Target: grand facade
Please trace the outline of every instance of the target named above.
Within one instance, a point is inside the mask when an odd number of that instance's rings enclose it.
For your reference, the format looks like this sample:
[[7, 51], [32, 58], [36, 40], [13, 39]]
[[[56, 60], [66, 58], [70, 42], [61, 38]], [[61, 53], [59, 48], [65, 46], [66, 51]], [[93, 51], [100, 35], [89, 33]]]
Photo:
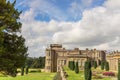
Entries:
[[120, 52], [116, 51], [112, 52], [111, 54], [107, 54], [107, 61], [109, 62], [110, 70], [118, 71], [118, 62], [120, 62]]
[[68, 62], [71, 61], [75, 61], [75, 62], [77, 61], [79, 65], [79, 68], [83, 69], [84, 68], [84, 64], [87, 59], [90, 59], [92, 61], [97, 61], [97, 65], [99, 65], [101, 61], [106, 61], [106, 54], [105, 52], [107, 51], [103, 50], [98, 50], [94, 49], [90, 50], [87, 48], [85, 50], [81, 50], [78, 48], [76, 48], [72, 50], [68, 50], [64, 48], [63, 48], [61, 44], [49, 44], [51, 45], [47, 48], [46, 49], [46, 56], [45, 67], [45, 71], [48, 72], [55, 72], [59, 71], [59, 67], [64, 65], [68, 66]]

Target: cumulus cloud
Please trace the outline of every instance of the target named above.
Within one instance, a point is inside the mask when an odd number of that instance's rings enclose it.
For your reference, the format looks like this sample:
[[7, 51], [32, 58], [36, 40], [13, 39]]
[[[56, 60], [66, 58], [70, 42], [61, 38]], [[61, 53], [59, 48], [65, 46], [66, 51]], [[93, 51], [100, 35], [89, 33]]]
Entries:
[[[95, 47], [101, 49], [119, 49], [119, 47], [114, 47], [119, 45], [119, 40], [120, 34], [119, 36], [120, 28], [119, 29], [120, 22], [119, 24], [120, 18], [120, 7], [119, 9], [120, 2], [119, 0], [113, 1], [115, 0], [109, 0], [105, 2], [103, 6], [94, 8], [89, 10], [84, 11], [83, 14], [82, 20], [78, 21], [80, 22], [75, 22], [74, 25], [69, 26], [70, 30], [64, 31], [65, 30], [61, 31], [60, 31], [54, 34], [53, 39], [53, 41], [57, 43], [60, 42], [64, 43], [65, 44], [72, 44], [70, 43], [78, 44], [78, 46], [85, 47]], [[113, 5], [113, 6], [111, 5], [112, 3]], [[71, 24], [73, 24], [72, 22]], [[115, 46], [112, 46], [113, 45]]]
[[[96, 7], [91, 9], [88, 9], [83, 11], [81, 20], [74, 22], [66, 21], [66, 16], [65, 16], [63, 11], [62, 11], [57, 8], [55, 8], [53, 4], [46, 2], [39, 4], [41, 3], [37, 3], [43, 0], [36, 0], [31, 3], [29, 3], [30, 9], [24, 12], [21, 16], [21, 22], [23, 23], [22, 32], [22, 33], [26, 40], [26, 44], [28, 45], [29, 49], [30, 56], [34, 56], [38, 57], [38, 55], [40, 56], [45, 55], [44, 50], [45, 52], [45, 47], [47, 47], [47, 44], [54, 43], [62, 43], [64, 46], [65, 47], [69, 48], [78, 47], [81, 49], [85, 49], [86, 47], [91, 48], [104, 49], [118, 49], [119, 51], [120, 43], [120, 33], [119, 35], [120, 29], [119, 27], [120, 23], [120, 1], [118, 0], [108, 0], [101, 6]], [[52, 15], [51, 21], [47, 22], [35, 20], [35, 15], [36, 17], [40, 10], [41, 13], [41, 10], [43, 14], [49, 12], [48, 15]], [[91, 4], [92, 0], [89, 0], [89, 2], [85, 3], [84, 1], [84, 4]], [[51, 12], [50, 13], [49, 7], [53, 8]], [[61, 18], [60, 19], [56, 21], [55, 18], [59, 18]], [[40, 6], [43, 5], [46, 4], [49, 6]], [[75, 8], [73, 11], [76, 9], [76, 11], [79, 10]], [[73, 7], [76, 5], [74, 4], [72, 7]], [[42, 7], [43, 8], [38, 8], [38, 7]], [[58, 17], [58, 15], [62, 15], [60, 16]], [[76, 15], [75, 12], [74, 15]], [[55, 10], [57, 11], [52, 11]], [[63, 21], [58, 21], [61, 20]], [[46, 1], [48, 0], [44, 0]]]

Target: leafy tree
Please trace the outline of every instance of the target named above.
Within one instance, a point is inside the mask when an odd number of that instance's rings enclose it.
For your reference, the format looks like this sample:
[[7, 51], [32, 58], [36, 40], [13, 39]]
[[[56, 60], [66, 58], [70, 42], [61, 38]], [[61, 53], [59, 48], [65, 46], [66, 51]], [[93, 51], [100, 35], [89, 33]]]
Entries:
[[44, 68], [45, 66], [45, 57], [41, 57], [37, 58], [28, 57], [26, 61], [26, 66], [29, 66], [31, 68]]
[[78, 62], [76, 62], [75, 69], [75, 73], [79, 73], [79, 69]]
[[96, 70], [97, 66], [97, 61], [94, 61], [94, 67]]
[[39, 57], [39, 60], [40, 68], [44, 68], [45, 66], [45, 57]]
[[91, 68], [91, 62], [88, 60], [85, 62], [84, 71], [85, 80], [91, 80], [92, 73]]
[[24, 65], [26, 59], [27, 53], [27, 47], [25, 45], [25, 40], [22, 36], [20, 30], [21, 32], [21, 25], [22, 25], [19, 21], [19, 17], [21, 13], [22, 12], [20, 12], [16, 9], [14, 8], [16, 1], [15, 1], [12, 3], [8, 2], [10, 1], [4, 0], [0, 0], [0, 62], [1, 60], [0, 65], [0, 71], [4, 71], [7, 74], [12, 76], [16, 76], [17, 70], [17, 68], [19, 68], [23, 65]]
[[109, 71], [109, 64], [106, 60], [105, 65], [105, 70], [108, 71]]

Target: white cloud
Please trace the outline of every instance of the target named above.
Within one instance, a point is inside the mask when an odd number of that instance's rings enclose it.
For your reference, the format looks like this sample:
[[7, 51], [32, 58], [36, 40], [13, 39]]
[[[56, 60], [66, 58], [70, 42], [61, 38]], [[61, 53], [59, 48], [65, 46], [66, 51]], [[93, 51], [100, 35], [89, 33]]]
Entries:
[[[51, 15], [56, 18], [58, 17], [57, 14], [62, 14], [60, 10], [56, 10], [59, 8], [53, 8], [55, 7], [51, 4], [48, 4], [48, 2], [45, 2], [41, 4], [37, 2], [41, 2], [43, 0], [35, 0], [33, 4], [32, 2], [30, 5], [30, 10], [27, 11], [21, 15], [21, 20], [23, 24], [22, 31], [23, 36], [26, 38], [26, 44], [28, 45], [29, 49], [30, 56], [46, 55], [44, 53], [44, 52], [46, 45], [52, 43], [63, 43], [65, 47], [70, 48], [75, 47], [79, 47], [80, 49], [84, 49], [87, 47], [91, 48], [104, 49], [119, 49], [120, 45], [120, 33], [119, 35], [120, 29], [120, 8], [120, 4], [119, 0], [107, 0], [103, 5], [103, 7], [101, 6], [89, 10], [85, 10], [83, 13], [83, 15], [82, 19], [77, 22], [72, 22], [60, 21], [52, 20], [48, 22], [44, 22], [35, 20], [34, 18], [38, 13], [37, 11], [41, 10], [46, 13], [48, 12], [48, 14], [49, 15]], [[59, 19], [60, 18], [64, 20], [60, 15]], [[48, 10], [50, 6], [50, 8], [52, 9]], [[47, 4], [48, 6], [44, 5]], [[54, 9], [55, 9], [55, 11], [53, 11]], [[50, 12], [51, 10], [51, 13], [49, 13]], [[63, 16], [64, 18], [64, 13]], [[89, 0], [91, 1], [93, 0]]]
[[[111, 45], [113, 41], [116, 41], [116, 37], [120, 37], [119, 33], [120, 31], [119, 24], [120, 26], [119, 20], [120, 22], [120, 8], [116, 8], [120, 5], [120, 3], [117, 3], [113, 0], [108, 0], [104, 5], [103, 7], [97, 7], [90, 10], [87, 10], [83, 12], [83, 15], [82, 20], [78, 21], [80, 22], [75, 22], [74, 25], [71, 25], [70, 28], [72, 30], [62, 31], [58, 32], [54, 34], [53, 38], [54, 42], [61, 42], [62, 40], [62, 43], [67, 44], [72, 44], [70, 43], [78, 44], [78, 46], [88, 47], [92, 48], [90, 47], [96, 47], [100, 49], [116, 49], [115, 45], [116, 46], [119, 45], [119, 41], [115, 43], [113, 47]], [[113, 4], [113, 7], [109, 7], [108, 3], [109, 4]], [[114, 8], [114, 10], [112, 9], [110, 8]], [[116, 6], [114, 5], [117, 4]], [[118, 0], [117, 2], [119, 2]], [[70, 23], [72, 24], [74, 23]]]

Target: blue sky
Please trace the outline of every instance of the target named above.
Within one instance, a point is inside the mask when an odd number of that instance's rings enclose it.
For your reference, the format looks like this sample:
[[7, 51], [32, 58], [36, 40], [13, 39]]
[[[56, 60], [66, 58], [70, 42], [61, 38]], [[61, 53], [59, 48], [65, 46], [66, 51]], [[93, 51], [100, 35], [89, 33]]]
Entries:
[[[41, 8], [46, 6], [50, 6], [51, 8], [56, 7], [55, 9], [58, 9], [59, 12], [61, 12], [61, 14], [59, 14], [54, 17], [54, 14], [52, 14], [52, 15], [47, 12], [44, 11], [46, 10], [41, 9], [36, 15], [34, 18], [37, 20], [44, 21], [50, 21], [52, 19], [60, 21], [77, 21], [81, 19], [82, 17], [82, 12], [87, 9], [91, 9], [97, 6], [102, 6], [102, 4], [103, 4], [105, 0], [37, 0], [42, 3], [43, 1], [43, 5], [38, 5], [38, 7], [42, 7]], [[31, 0], [28, 2], [27, 1], [28, 0], [24, 0], [20, 1], [22, 0], [17, 0], [16, 8], [23, 11], [23, 13], [27, 10], [31, 9], [30, 8], [29, 2], [31, 1], [33, 2], [35, 1]], [[61, 19], [59, 17], [61, 16], [61, 17], [65, 17]], [[54, 9], [51, 9], [51, 13], [53, 10]], [[25, 1], [28, 3], [24, 3]]]
[[[46, 47], [50, 44], [56, 43], [63, 44], [63, 47], [70, 49], [77, 47], [81, 49], [89, 48], [90, 49], [97, 48], [95, 49], [114, 50], [119, 50], [120, 44], [120, 33], [119, 35], [120, 29], [119, 27], [120, 23], [120, 0], [17, 0], [16, 6], [15, 7], [21, 11], [23, 11], [21, 15], [20, 16], [20, 20], [22, 24], [22, 31], [21, 33], [26, 40], [26, 44], [28, 47], [29, 56], [34, 57], [45, 56], [45, 51]], [[14, 0], [9, 0], [12, 1]]]

